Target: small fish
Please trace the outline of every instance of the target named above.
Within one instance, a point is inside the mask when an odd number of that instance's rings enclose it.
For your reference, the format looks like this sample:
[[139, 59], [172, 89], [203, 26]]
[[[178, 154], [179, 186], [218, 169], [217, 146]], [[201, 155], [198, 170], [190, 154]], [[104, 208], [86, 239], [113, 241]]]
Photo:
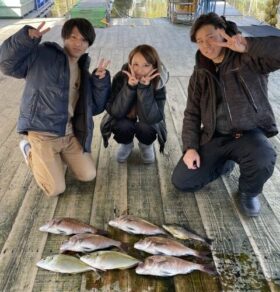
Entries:
[[190, 231], [179, 225], [173, 224], [166, 224], [161, 226], [175, 237], [182, 240], [191, 239], [197, 240], [205, 243], [210, 246], [213, 240], [199, 235], [194, 233], [195, 232]]
[[52, 233], [57, 234], [68, 235], [86, 233], [91, 233], [95, 234], [97, 233], [102, 234], [105, 232], [98, 229], [97, 229], [90, 225], [73, 218], [54, 218], [39, 228], [40, 231]]
[[169, 276], [173, 276], [179, 274], [187, 274], [195, 270], [199, 270], [207, 273], [212, 275], [216, 275], [217, 273], [213, 268], [208, 266], [195, 263], [178, 258], [169, 256], [150, 256], [145, 259], [144, 263], [137, 264], [136, 272], [137, 274], [148, 275], [161, 276], [165, 277]]
[[190, 248], [186, 246], [179, 242], [172, 239], [162, 237], [158, 237], [154, 236], [155, 237], [148, 237], [141, 240], [140, 240], [134, 244], [134, 248], [156, 255], [160, 254], [172, 256], [185, 256], [190, 255], [202, 258], [210, 259], [209, 258], [205, 256], [210, 253], [208, 252], [200, 252]]
[[120, 252], [114, 251], [98, 251], [81, 257], [80, 260], [96, 269], [102, 270], [121, 269], [125, 269], [130, 268], [137, 265], [140, 261], [139, 260], [128, 255]]
[[120, 242], [104, 236], [93, 234], [79, 234], [72, 236], [69, 240], [63, 243], [60, 248], [60, 252], [70, 251], [83, 252], [89, 252], [94, 251], [100, 249], [106, 249], [106, 248], [114, 246], [119, 248], [122, 249], [122, 243]]
[[81, 261], [77, 258], [72, 256], [60, 254], [56, 255], [54, 255], [46, 257], [45, 259], [41, 259], [37, 264], [38, 267], [51, 271], [61, 273], [67, 273], [71, 274], [84, 272], [89, 271], [94, 271], [95, 269]]
[[109, 222], [108, 224], [113, 227], [120, 229], [129, 233], [136, 234], [152, 235], [159, 234], [166, 234], [166, 232], [161, 228], [141, 218], [131, 215], [123, 215], [110, 221]]

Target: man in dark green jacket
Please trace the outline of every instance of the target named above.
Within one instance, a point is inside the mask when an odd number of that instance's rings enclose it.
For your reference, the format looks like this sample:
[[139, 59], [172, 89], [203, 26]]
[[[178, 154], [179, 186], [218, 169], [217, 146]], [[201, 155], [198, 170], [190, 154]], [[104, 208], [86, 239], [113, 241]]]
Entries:
[[193, 191], [198, 190], [224, 173], [230, 171], [233, 167], [235, 161], [240, 167], [239, 191], [236, 197], [240, 211], [247, 216], [257, 216], [260, 211], [260, 204], [258, 196], [262, 191], [264, 184], [273, 172], [276, 159], [276, 153], [267, 138], [273, 136], [278, 133], [273, 112], [269, 103], [267, 90], [268, 74], [280, 68], [280, 37], [244, 38], [238, 31], [235, 23], [227, 21], [213, 12], [198, 18], [191, 29], [191, 40], [198, 45], [195, 68], [189, 82], [187, 106], [184, 113], [182, 137], [183, 141], [183, 155], [173, 172], [172, 181], [177, 188], [184, 191]]
[[85, 19], [76, 18], [66, 21], [62, 28], [63, 48], [53, 42], [40, 42], [42, 36], [50, 30], [44, 28], [44, 21], [36, 28], [27, 25], [2, 43], [0, 54], [0, 69], [5, 74], [17, 78], [25, 78], [26, 84], [21, 101], [20, 113], [17, 128], [19, 133], [27, 135], [28, 140], [22, 140], [20, 145], [26, 161], [30, 167], [38, 184], [48, 196], [54, 196], [64, 192], [65, 188], [65, 164], [71, 169], [78, 180], [89, 181], [95, 178], [96, 172], [94, 162], [90, 154], [93, 131], [93, 121], [92, 116], [101, 113], [104, 109], [110, 94], [110, 76], [106, 68], [108, 62], [102, 61], [97, 69], [90, 75], [89, 70], [90, 59], [86, 53], [88, 47], [93, 44], [95, 37], [95, 32], [90, 22]]

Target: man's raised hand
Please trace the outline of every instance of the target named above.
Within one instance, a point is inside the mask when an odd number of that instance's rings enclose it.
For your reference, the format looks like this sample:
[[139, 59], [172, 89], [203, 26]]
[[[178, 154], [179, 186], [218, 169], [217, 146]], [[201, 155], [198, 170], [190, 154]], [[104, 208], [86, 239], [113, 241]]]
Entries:
[[49, 27], [44, 29], [43, 28], [45, 24], [45, 21], [41, 22], [39, 26], [36, 28], [38, 29], [32, 28], [31, 27], [28, 31], [29, 37], [32, 39], [36, 39], [40, 38], [49, 31], [50, 31], [50, 28]]
[[99, 79], [103, 79], [105, 77], [106, 73], [106, 69], [110, 63], [111, 62], [110, 60], [106, 60], [103, 58], [102, 58], [98, 66], [96, 72], [95, 70], [95, 75], [98, 76]]

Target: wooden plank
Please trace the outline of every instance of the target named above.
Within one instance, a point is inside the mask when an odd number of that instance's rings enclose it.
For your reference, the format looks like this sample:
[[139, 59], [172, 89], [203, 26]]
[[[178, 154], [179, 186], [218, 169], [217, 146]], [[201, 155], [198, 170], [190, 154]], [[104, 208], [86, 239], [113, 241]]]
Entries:
[[21, 207], [14, 222], [13, 227], [5, 243], [0, 256], [0, 290], [3, 291], [25, 291], [32, 291], [32, 286], [37, 272], [36, 262], [40, 259], [42, 250], [43, 250], [47, 236], [46, 234], [42, 234], [38, 229], [42, 224], [52, 216], [56, 205], [57, 199], [48, 200], [33, 182], [28, 189]]
[[[193, 193], [184, 193], [179, 191], [173, 187], [170, 181], [170, 175], [178, 161], [178, 159], [182, 154], [177, 135], [175, 133], [174, 126], [170, 121], [172, 120], [169, 107], [166, 107], [165, 114], [166, 114], [168, 134], [168, 142], [167, 142], [164, 156], [157, 151], [158, 170], [165, 221], [167, 223], [175, 223], [185, 225], [194, 230], [199, 234], [205, 236], [206, 234], [203, 226], [195, 197]], [[194, 272], [185, 276], [177, 276], [174, 278], [176, 291], [220, 291], [219, 279], [201, 272]], [[184, 243], [192, 248], [205, 249], [199, 244], [194, 244], [187, 241]], [[190, 259], [191, 261], [195, 261], [195, 259]]]
[[[101, 146], [97, 172], [98, 174], [96, 182], [96, 187], [94, 193], [94, 197], [91, 209], [91, 217], [90, 221], [93, 225], [106, 230], [108, 226], [108, 221], [121, 214], [127, 211], [127, 167], [126, 163], [120, 164], [116, 161], [115, 156], [118, 146], [111, 140], [107, 149]], [[101, 278], [98, 282], [94, 276], [89, 273], [83, 277], [83, 280], [81, 286], [81, 291], [92, 289], [92, 291], [99, 291], [98, 288], [102, 291], [124, 291], [128, 286], [128, 271], [113, 270], [102, 273]], [[112, 228], [109, 228], [109, 236], [117, 240], [125, 241], [125, 235]]]
[[[157, 173], [157, 167], [156, 163], [148, 165], [143, 164], [141, 160], [139, 150], [137, 146], [137, 139], [134, 139], [135, 147], [128, 164], [128, 199], [129, 213], [147, 220], [155, 224], [160, 225], [165, 222], [162, 206], [162, 201], [160, 191], [159, 181]], [[174, 291], [174, 284], [172, 278], [164, 278], [138, 275], [134, 273], [131, 276], [134, 289], [137, 287], [141, 287], [141, 291]], [[129, 241], [132, 245], [145, 236], [129, 236]], [[144, 260], [142, 253], [134, 250], [134, 255], [138, 258]]]

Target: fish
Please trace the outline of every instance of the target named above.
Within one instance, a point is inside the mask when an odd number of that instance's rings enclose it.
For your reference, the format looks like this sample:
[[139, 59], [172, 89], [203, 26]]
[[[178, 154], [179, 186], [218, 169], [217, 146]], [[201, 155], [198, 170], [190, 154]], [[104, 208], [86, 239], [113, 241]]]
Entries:
[[137, 265], [137, 264], [141, 262], [137, 259], [126, 254], [120, 252], [114, 251], [98, 251], [87, 255], [81, 256], [80, 260], [96, 269], [101, 270], [121, 269], [125, 269], [133, 267]]
[[60, 252], [70, 251], [83, 252], [91, 252], [100, 249], [106, 249], [106, 248], [114, 246], [118, 248], [123, 249], [123, 244], [119, 241], [117, 241], [107, 237], [95, 234], [90, 234], [87, 233], [83, 234], [77, 234], [73, 236], [67, 241], [62, 244], [60, 248]]
[[56, 234], [67, 235], [86, 233], [88, 233], [97, 234], [95, 233], [103, 234], [106, 232], [102, 230], [100, 230], [90, 225], [73, 218], [54, 218], [39, 228], [39, 230], [43, 232], [47, 232]]
[[130, 233], [135, 234], [153, 235], [160, 234], [167, 234], [163, 229], [141, 218], [131, 215], [121, 215], [121, 216], [109, 221], [109, 225]]
[[210, 259], [209, 258], [205, 256], [210, 253], [208, 252], [202, 252], [194, 250], [175, 240], [163, 237], [151, 236], [153, 237], [148, 237], [141, 240], [140, 240], [134, 244], [134, 248], [144, 251], [151, 254], [157, 255], [159, 254], [173, 256], [185, 256], [190, 255], [206, 259]]
[[81, 261], [77, 258], [72, 256], [60, 254], [56, 254], [56, 255], [47, 256], [46, 258], [40, 260], [37, 264], [38, 267], [51, 271], [61, 273], [67, 273], [72, 274], [84, 272], [89, 271], [95, 271], [95, 269]]
[[147, 257], [143, 263], [139, 263], [136, 269], [136, 274], [160, 276], [164, 277], [173, 276], [180, 274], [186, 274], [190, 273], [195, 270], [199, 270], [200, 271], [205, 272], [211, 275], [216, 275], [217, 273], [215, 269], [209, 266], [195, 263], [178, 258], [170, 256], [161, 256], [155, 255], [157, 256], [153, 256]]
[[181, 226], [176, 224], [165, 224], [161, 226], [175, 237], [179, 239], [185, 240], [188, 239], [192, 239], [200, 241], [208, 245], [209, 246], [211, 245], [213, 240], [206, 237], [201, 236], [193, 232], [188, 230]]

